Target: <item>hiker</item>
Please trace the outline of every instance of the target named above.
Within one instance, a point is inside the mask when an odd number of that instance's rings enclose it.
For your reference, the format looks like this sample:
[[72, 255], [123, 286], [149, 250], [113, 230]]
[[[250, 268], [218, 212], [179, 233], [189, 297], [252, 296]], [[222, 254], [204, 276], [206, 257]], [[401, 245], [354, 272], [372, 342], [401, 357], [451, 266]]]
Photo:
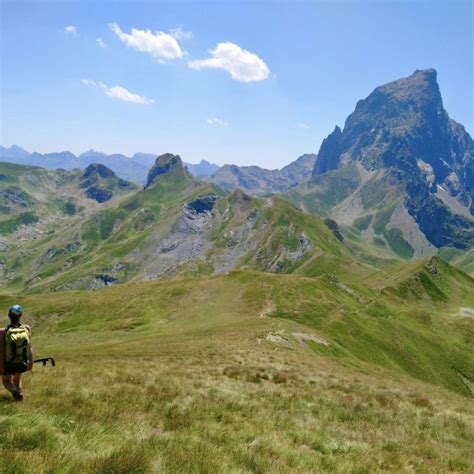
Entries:
[[16, 304], [9, 308], [8, 316], [10, 320], [10, 324], [5, 328], [0, 330], [0, 370], [4, 387], [12, 394], [14, 400], [19, 401], [23, 400], [21, 384], [21, 377], [23, 372], [30, 371], [33, 366], [33, 358], [31, 342], [31, 330], [29, 326], [22, 324], [20, 320], [23, 312], [22, 307]]

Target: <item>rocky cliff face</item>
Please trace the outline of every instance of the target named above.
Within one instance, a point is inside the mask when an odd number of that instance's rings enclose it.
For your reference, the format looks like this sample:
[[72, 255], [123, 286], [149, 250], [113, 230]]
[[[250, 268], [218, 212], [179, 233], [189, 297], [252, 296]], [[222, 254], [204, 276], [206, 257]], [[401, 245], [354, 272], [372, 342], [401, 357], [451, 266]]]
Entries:
[[474, 214], [474, 145], [470, 136], [461, 125], [450, 119], [444, 108], [437, 80], [437, 72], [433, 69], [415, 71], [413, 75], [378, 87], [365, 99], [358, 102], [354, 111], [347, 119], [343, 131], [337, 127], [323, 142], [313, 170], [314, 179], [332, 170], [337, 170], [351, 163], [358, 163], [369, 172], [385, 171], [400, 184], [405, 193], [404, 205], [428, 240], [436, 247], [448, 245], [463, 248], [474, 244], [474, 226], [471, 218]]

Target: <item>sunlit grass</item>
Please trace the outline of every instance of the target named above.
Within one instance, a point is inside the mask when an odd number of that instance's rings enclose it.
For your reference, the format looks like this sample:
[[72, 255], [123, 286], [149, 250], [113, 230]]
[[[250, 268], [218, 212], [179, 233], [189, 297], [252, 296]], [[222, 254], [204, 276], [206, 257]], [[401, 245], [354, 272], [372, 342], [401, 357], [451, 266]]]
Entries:
[[86, 356], [76, 361], [71, 357], [61, 360], [56, 369], [38, 368], [26, 378], [24, 404], [14, 404], [4, 398], [1, 402], [1, 467], [8, 472], [222, 472], [305, 472], [314, 471], [359, 472], [379, 470], [470, 471], [474, 466], [470, 457], [474, 434], [474, 409], [462, 397], [412, 380], [397, 381], [383, 373], [364, 375], [339, 366], [330, 360], [261, 345], [252, 348], [246, 344], [240, 350], [234, 345], [220, 347], [219, 338], [214, 338], [198, 350], [185, 350], [177, 344], [175, 353], [158, 348], [154, 356], [119, 358]]
[[[302, 277], [238, 272], [225, 276], [117, 286], [93, 293], [74, 292], [16, 297], [26, 309], [25, 319], [33, 325], [35, 351], [41, 356], [55, 355], [57, 368], [38, 366], [24, 378], [25, 402], [13, 404], [6, 392], [0, 399], [0, 472], [124, 472], [297, 472], [373, 472], [377, 471], [472, 472], [474, 468], [471, 452], [474, 441], [474, 408], [461, 379], [448, 363], [457, 364], [470, 375], [472, 320], [457, 318], [449, 312], [456, 304], [471, 305], [473, 296], [465, 292], [469, 281], [445, 278], [442, 283], [453, 301], [424, 303], [424, 314], [416, 298], [400, 300], [395, 292], [377, 293], [366, 290], [353, 295], [330, 278], [311, 279]], [[294, 333], [318, 336], [315, 340], [298, 339]], [[0, 304], [6, 307], [12, 298], [2, 296]], [[404, 357], [400, 344], [409, 348]], [[433, 373], [432, 384], [423, 382]], [[435, 353], [444, 344], [447, 350]]]

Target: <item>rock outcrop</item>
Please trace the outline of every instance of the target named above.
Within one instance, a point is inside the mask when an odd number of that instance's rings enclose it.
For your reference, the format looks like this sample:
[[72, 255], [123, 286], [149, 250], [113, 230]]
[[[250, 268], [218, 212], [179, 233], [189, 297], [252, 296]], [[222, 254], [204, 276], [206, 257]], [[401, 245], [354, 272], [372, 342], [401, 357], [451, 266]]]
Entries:
[[89, 165], [85, 170], [80, 179], [80, 187], [85, 190], [85, 195], [89, 198], [101, 203], [108, 201], [116, 194], [120, 194], [126, 192], [136, 189], [135, 185], [120, 178], [109, 168], [102, 164], [93, 163]]
[[192, 177], [188, 170], [184, 166], [182, 161], [179, 155], [176, 155], [169, 153], [158, 156], [154, 165], [149, 171], [146, 184], [146, 188], [152, 187], [161, 176], [166, 175], [170, 175], [173, 171], [178, 177], [190, 178]]

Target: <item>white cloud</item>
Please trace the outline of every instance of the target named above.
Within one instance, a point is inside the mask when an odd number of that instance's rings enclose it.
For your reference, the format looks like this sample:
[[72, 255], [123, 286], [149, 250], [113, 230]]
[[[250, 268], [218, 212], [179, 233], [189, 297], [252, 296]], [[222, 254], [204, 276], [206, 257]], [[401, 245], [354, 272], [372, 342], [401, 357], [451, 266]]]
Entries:
[[132, 29], [130, 34], [124, 33], [116, 23], [111, 23], [109, 26], [111, 30], [115, 33], [117, 37], [129, 47], [133, 48], [140, 52], [144, 52], [149, 54], [156, 59], [161, 60], [169, 60], [182, 58], [184, 54], [176, 38], [169, 34], [162, 32], [157, 32], [153, 33], [149, 30], [144, 30]]
[[179, 28], [170, 29], [169, 32], [170, 35], [177, 40], [184, 39], [190, 39], [194, 36], [192, 32], [183, 30], [181, 27], [177, 27]]
[[78, 36], [77, 30], [75, 26], [71, 25], [69, 26], [64, 27], [64, 32], [68, 34], [70, 34], [74, 36]]
[[107, 48], [107, 44], [105, 43], [101, 37], [98, 37], [96, 40], [97, 44], [102, 48]]
[[299, 128], [304, 129], [308, 129], [311, 127], [308, 124], [304, 123], [298, 123], [297, 126]]
[[206, 122], [210, 125], [215, 126], [225, 126], [228, 124], [216, 117], [210, 117], [212, 118], [208, 118]]
[[225, 70], [230, 73], [231, 77], [236, 80], [247, 83], [265, 80], [270, 76], [270, 70], [263, 60], [256, 55], [230, 42], [218, 43], [215, 49], [209, 51], [211, 57], [200, 60], [195, 60], [188, 62], [188, 66], [193, 69], [216, 68]]
[[84, 85], [89, 86], [99, 86], [99, 84], [92, 80], [88, 79], [81, 79], [81, 81]]
[[120, 86], [115, 86], [105, 89], [106, 93], [109, 97], [117, 99], [122, 101], [136, 103], [146, 105], [154, 104], [154, 100], [134, 93], [129, 92], [128, 90]]
[[89, 79], [81, 79], [81, 81], [84, 85], [93, 87], [97, 87], [104, 91], [105, 94], [110, 97], [121, 101], [134, 103], [144, 105], [149, 105], [154, 104], [154, 100], [146, 97], [139, 94], [133, 93], [129, 91], [123, 87], [119, 86], [108, 86], [102, 82]]

